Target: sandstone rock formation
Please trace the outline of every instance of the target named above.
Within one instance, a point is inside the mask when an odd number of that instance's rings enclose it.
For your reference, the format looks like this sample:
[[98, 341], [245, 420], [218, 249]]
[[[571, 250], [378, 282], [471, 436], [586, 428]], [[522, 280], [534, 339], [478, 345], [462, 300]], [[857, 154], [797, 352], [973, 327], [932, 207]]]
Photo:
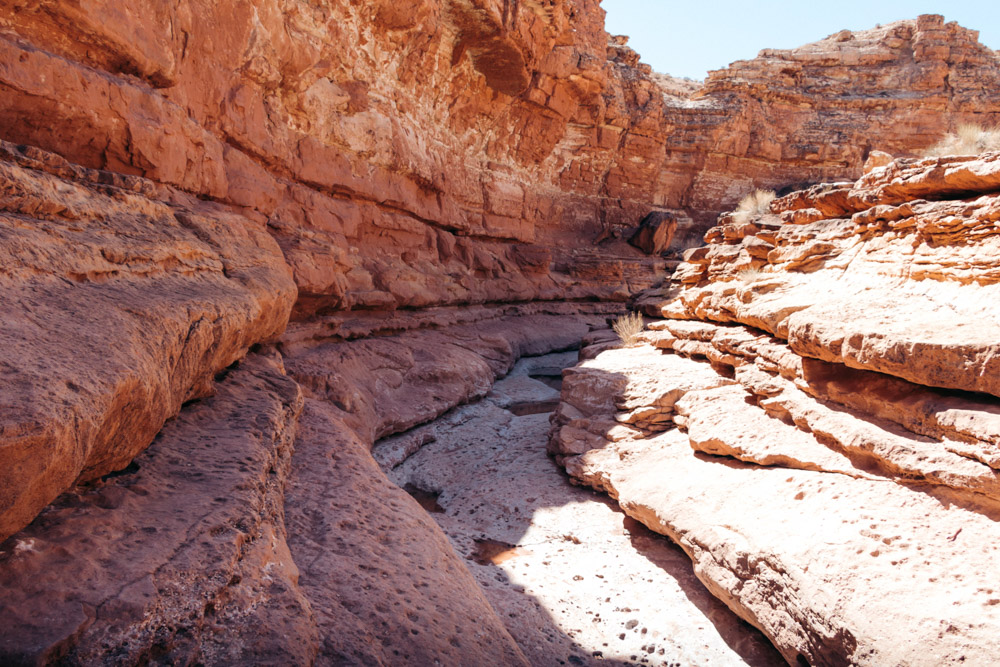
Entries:
[[495, 377], [507, 373], [519, 356], [575, 346], [589, 328], [586, 319], [536, 314], [493, 319], [475, 324], [357, 341], [296, 346], [283, 354], [289, 374], [277, 354], [252, 354], [217, 382], [217, 395], [190, 404], [129, 467], [66, 493], [27, 528], [7, 540], [0, 549], [0, 627], [0, 662], [92, 664], [113, 656], [117, 662], [297, 663], [425, 664], [436, 659], [453, 664], [525, 664], [525, 658], [442, 533], [409, 496], [386, 479], [368, 452], [374, 439], [426, 421], [489, 390]]
[[647, 314], [666, 318], [652, 323], [640, 347], [602, 351], [568, 373], [549, 448], [577, 480], [612, 494], [628, 514], [676, 540], [691, 555], [700, 579], [735, 611], [767, 634], [791, 664], [986, 664], [993, 659], [990, 639], [1000, 627], [995, 586], [1000, 492], [1000, 391], [995, 383], [997, 278], [990, 266], [995, 255], [1000, 187], [995, 178], [997, 154], [980, 156], [900, 160], [873, 169], [857, 182], [819, 186], [774, 201], [770, 213], [740, 224], [727, 215], [706, 235], [709, 245], [688, 251], [666, 296], [650, 294], [640, 301]]
[[[467, 563], [485, 593], [533, 665], [623, 663], [776, 666], [785, 662], [761, 634], [750, 630], [699, 582], [684, 551], [598, 500], [590, 490], [572, 486], [543, 450], [551, 413], [559, 403], [558, 383], [562, 368], [576, 364], [577, 352], [523, 358], [505, 378], [497, 382], [485, 400], [458, 408], [440, 419], [378, 444], [373, 452], [393, 482], [417, 492]], [[419, 450], [407, 457], [398, 455], [412, 443], [420, 443]]]
[[[597, 0], [504, 4], [496, 0], [429, 0], [388, 9], [388, 2], [336, 5], [273, 0], [235, 8], [187, 0], [151, 14], [135, 3], [9, 3], [0, 9], [0, 74], [2, 139], [42, 147], [85, 166], [136, 175], [243, 208], [268, 224], [296, 275], [299, 317], [342, 309], [382, 309], [489, 301], [593, 297], [625, 299], [618, 286], [624, 277], [641, 289], [649, 274], [615, 265], [613, 249], [593, 250], [594, 240], [624, 238], [649, 212], [673, 210], [688, 231], [730, 207], [754, 184], [771, 187], [857, 176], [870, 148], [912, 152], [934, 143], [958, 120], [998, 120], [993, 97], [998, 81], [996, 54], [976, 42], [976, 33], [931, 16], [854, 34], [843, 33], [795, 51], [772, 51], [714, 74], [693, 94], [651, 74], [620, 38], [609, 45]], [[578, 271], [579, 260], [604, 266], [600, 272]], [[616, 253], [631, 266], [637, 258], [623, 246]]]
[[85, 169], [34, 149], [22, 149], [0, 143], [0, 250], [3, 323], [0, 329], [0, 365], [4, 373], [0, 394], [0, 539], [25, 526], [42, 508], [77, 481], [89, 481], [125, 466], [153, 440], [167, 418], [176, 414], [184, 402], [210, 394], [214, 375], [244, 355], [250, 345], [276, 337], [284, 328], [295, 298], [295, 286], [277, 245], [261, 224], [214, 205], [139, 178]]
[[[659, 379], [568, 376], [567, 387], [606, 388], [587, 408], [624, 439], [683, 421], [703, 452], [872, 483], [880, 474], [931, 486], [956, 504], [997, 497], [991, 400], [955, 391], [997, 392], [988, 314], [966, 323], [994, 289], [995, 264], [978, 251], [991, 247], [997, 160], [952, 160], [863, 165], [872, 148], [915, 154], [962, 120], [997, 120], [998, 58], [969, 31], [931, 15], [735, 64], [696, 88], [650, 71], [622, 39], [607, 37], [598, 0], [436, 0], [339, 3], [261, 0], [252, 3], [13, 0], [0, 4], [0, 595], [0, 663], [413, 663], [522, 664], [527, 658], [439, 528], [381, 473], [368, 450], [376, 440], [407, 431], [485, 393], [522, 356], [574, 348], [582, 339], [613, 347], [598, 328], [637, 292], [661, 286], [675, 254], [750, 188], [865, 177], [857, 186], [823, 186], [782, 199], [766, 219], [721, 225], [676, 274], [684, 292], [666, 307], [671, 316], [756, 327], [661, 329], [658, 344], [713, 360], [681, 368], [650, 347], [629, 360], [631, 377], [662, 366]], [[698, 430], [718, 414], [741, 407], [736, 382], [771, 400], [768, 414], [810, 425], [799, 453]], [[764, 629], [786, 653], [815, 658], [828, 644], [778, 614], [769, 626], [763, 606], [733, 602], [722, 584], [709, 586]], [[813, 403], [829, 400], [897, 424], [891, 442]], [[764, 271], [760, 281], [719, 286], [744, 268]], [[607, 399], [621, 393], [622, 423], [607, 421]], [[938, 331], [917, 325], [942, 313], [957, 319]], [[579, 437], [598, 447], [604, 435], [580, 425]], [[913, 321], [888, 320], [908, 306]]]

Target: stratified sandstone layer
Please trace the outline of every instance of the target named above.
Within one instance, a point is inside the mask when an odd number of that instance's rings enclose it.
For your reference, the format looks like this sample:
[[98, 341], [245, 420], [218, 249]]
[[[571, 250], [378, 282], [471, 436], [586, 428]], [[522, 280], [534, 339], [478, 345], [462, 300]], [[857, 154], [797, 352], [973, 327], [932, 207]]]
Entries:
[[295, 298], [295, 286], [277, 245], [262, 224], [140, 178], [85, 169], [43, 152], [0, 143], [0, 286], [2, 305], [0, 344], [0, 539], [25, 526], [42, 508], [77, 481], [88, 481], [124, 467], [151, 442], [167, 418], [178, 413], [183, 403], [212, 393], [213, 375], [243, 356], [250, 345], [276, 337], [283, 331]]
[[[495, 0], [341, 3], [271, 0], [248, 3], [20, 0], [0, 6], [0, 278], [0, 574], [6, 583], [0, 630], [5, 661], [234, 662], [428, 662], [432, 656], [473, 664], [518, 664], [524, 656], [437, 527], [384, 479], [366, 450], [376, 439], [411, 428], [485, 392], [520, 356], [571, 347], [636, 292], [662, 283], [664, 246], [684, 247], [705, 223], [755, 185], [781, 187], [806, 181], [856, 178], [870, 148], [917, 152], [963, 120], [995, 120], [998, 61], [971, 32], [932, 15], [738, 63], [697, 90], [650, 72], [621, 39], [608, 39], [597, 0], [508, 3]], [[891, 350], [876, 339], [882, 325], [844, 332], [817, 317], [789, 330], [794, 350], [900, 383], [895, 392], [932, 383], [959, 406], [946, 416], [906, 418], [970, 464], [942, 468], [915, 445], [879, 455], [902, 474], [951, 491], [993, 497], [991, 432], [949, 388], [991, 390], [992, 349], [980, 331], [957, 332], [977, 363], [954, 375], [927, 362], [955, 337], [892, 328]], [[992, 167], [950, 162], [938, 172], [901, 162], [846, 199], [842, 213], [870, 211], [873, 230], [918, 197], [965, 197]], [[992, 271], [972, 253], [942, 254], [930, 243], [924, 268], [941, 283], [930, 302], [941, 306]], [[774, 261], [805, 268], [828, 252], [847, 258], [837, 232], [806, 227]], [[631, 429], [668, 425], [679, 394], [646, 406], [640, 395], [626, 400]], [[815, 223], [840, 201], [837, 187], [783, 203], [796, 222]], [[936, 214], [928, 233], [945, 240], [970, 232], [948, 215], [992, 221], [992, 202]], [[704, 436], [701, 447], [774, 462], [796, 458], [746, 441], [733, 446]], [[779, 246], [762, 232], [744, 244], [753, 265]], [[806, 470], [847, 465], [812, 447]], [[789, 388], [781, 409], [819, 421]], [[802, 286], [789, 300], [823, 298], [822, 283]], [[921, 365], [898, 361], [900, 345], [920, 349]], [[725, 229], [722, 239], [740, 241], [757, 222]], [[704, 376], [729, 401], [730, 377]], [[785, 320], [762, 306], [758, 320]], [[832, 379], [827, 391], [852, 394]]]
[[315, 4], [301, 0], [269, 0], [241, 6], [187, 0], [151, 11], [140, 3], [16, 3], [0, 9], [0, 139], [38, 146], [90, 167], [135, 175], [237, 206], [267, 221], [294, 272], [299, 291], [298, 318], [340, 310], [583, 297], [624, 300], [623, 279], [639, 290], [650, 277], [648, 262], [623, 242], [649, 213], [670, 213], [688, 232], [677, 236], [679, 244], [756, 185], [774, 187], [857, 176], [871, 148], [908, 152], [925, 148], [962, 120], [997, 121], [998, 58], [970, 31], [931, 15], [853, 34], [844, 32], [798, 50], [769, 51], [714, 74], [694, 92], [651, 73], [621, 39], [608, 40], [597, 0], [509, 3], [492, 0], [424, 0], [414, 3]]
[[746, 220], [725, 216], [706, 237], [710, 245], [688, 251], [667, 295], [648, 294], [640, 303], [648, 314], [669, 318], [653, 322], [639, 347], [599, 351], [567, 375], [549, 447], [575, 479], [612, 494], [629, 514], [676, 541], [688, 552], [703, 583], [735, 611], [765, 632], [792, 664], [987, 664], [994, 659], [991, 639], [1000, 629], [997, 544], [1000, 537], [1000, 390], [995, 384], [998, 278], [990, 266], [996, 253], [1000, 200], [996, 154], [980, 156], [898, 161], [872, 169], [857, 182], [820, 186], [774, 201], [768, 214]]
[[412, 498], [385, 478], [369, 452], [375, 438], [407, 429], [488, 392], [495, 378], [508, 372], [520, 356], [574, 347], [589, 329], [588, 318], [534, 314], [491, 319], [472, 324], [348, 342], [298, 344], [293, 350], [252, 353], [218, 380], [216, 395], [189, 404], [129, 467], [66, 493], [0, 548], [0, 660], [6, 664], [113, 662], [171, 664], [179, 662], [297, 664], [428, 664], [437, 659], [449, 664], [526, 665], [524, 656], [441, 531]]

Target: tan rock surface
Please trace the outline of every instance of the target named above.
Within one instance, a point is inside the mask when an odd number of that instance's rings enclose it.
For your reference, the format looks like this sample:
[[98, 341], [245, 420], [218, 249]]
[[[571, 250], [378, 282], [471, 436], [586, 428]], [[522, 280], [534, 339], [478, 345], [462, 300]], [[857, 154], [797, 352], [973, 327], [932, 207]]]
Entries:
[[[93, 663], [108, 650], [125, 662], [426, 662], [517, 663], [525, 658], [438, 529], [382, 477], [365, 450], [375, 439], [408, 430], [485, 393], [519, 356], [571, 348], [584, 336], [616, 346], [590, 330], [642, 289], [644, 312], [751, 325], [774, 335], [678, 325], [649, 332], [643, 351], [608, 352], [632, 371], [665, 370], [654, 379], [567, 377], [588, 417], [559, 408], [567, 464], [604, 441], [635, 442], [687, 419], [693, 433], [705, 406], [677, 407], [685, 392], [717, 391], [731, 407], [803, 432], [798, 452], [753, 439], [698, 445], [750, 459], [851, 472], [844, 484], [918, 483], [965, 504], [995, 496], [996, 431], [992, 398], [948, 392], [974, 390], [997, 396], [993, 323], [979, 304], [996, 301], [994, 158], [873, 163], [861, 182], [815, 188], [776, 202], [771, 214], [748, 221], [725, 216], [666, 286], [667, 254], [680, 250], [751, 189], [857, 178], [875, 148], [915, 156], [961, 121], [997, 121], [998, 59], [972, 32], [931, 15], [761, 56], [713, 74], [700, 89], [652, 72], [622, 38], [607, 38], [598, 0], [509, 3], [492, 0], [344, 3], [268, 0], [251, 3], [17, 1], [0, 6], [0, 142], [0, 225], [0, 574], [14, 604], [0, 641], [18, 659]], [[815, 597], [804, 577], [802, 604], [739, 602], [783, 647], [813, 658], [846, 634], [785, 622], [778, 608], [808, 620]], [[299, 453], [286, 472], [296, 393], [275, 362], [250, 359], [229, 377], [217, 376], [257, 344], [280, 337], [290, 317], [295, 323], [278, 348], [309, 400]], [[187, 498], [207, 508], [189, 535], [173, 508]], [[664, 221], [642, 245], [652, 256], [629, 245], [644, 219]], [[975, 632], [960, 625], [955, 639], [937, 643], [945, 657]], [[596, 485], [617, 489], [613, 470], [586, 469]], [[887, 393], [859, 399], [852, 387], [869, 380]], [[162, 533], [133, 532], [162, 512]], [[140, 583], [115, 592], [118, 568]], [[29, 618], [34, 603], [47, 603], [53, 615]], [[182, 452], [163, 460], [152, 440]], [[236, 460], [236, 446], [251, 446], [254, 460]], [[938, 330], [922, 324], [943, 315], [954, 318]], [[284, 539], [282, 504], [296, 529]], [[877, 423], [828, 405], [879, 415]], [[138, 479], [156, 493], [128, 495]], [[400, 443], [396, 457], [426, 443]]]
[[[832, 441], [824, 429], [809, 430], [813, 423], [796, 418], [797, 430], [743, 390], [744, 399], [725, 402], [726, 421], [748, 429], [707, 428], [709, 422], [720, 417], [709, 396], [739, 391], [734, 387], [689, 392], [677, 402], [678, 420], [690, 425], [690, 432], [605, 431], [602, 438], [592, 427], [586, 440], [577, 433], [611, 417], [607, 405], [573, 414], [574, 407], [591, 405], [582, 383], [565, 386], [561, 411], [555, 422], [550, 447], [575, 479], [610, 493], [628, 514], [675, 540], [692, 557], [698, 577], [736, 612], [764, 631], [790, 663], [805, 660], [812, 664], [987, 664], [992, 658], [990, 638], [1000, 625], [996, 609], [996, 505], [968, 486], [960, 491], [913, 482], [914, 476], [903, 469], [894, 474]], [[651, 347], [604, 352], [575, 370], [599, 383], [613, 376], [625, 387], [644, 383], [639, 362]], [[723, 444], [710, 448], [714, 456], [699, 455], [706, 430]], [[679, 367], [699, 362], [660, 352]], [[853, 415], [855, 428], [873, 427], [862, 415]], [[827, 449], [827, 461], [808, 455]], [[748, 439], [768, 454], [748, 450]], [[754, 465], [735, 458], [757, 460], [767, 465]]]
[[[688, 251], [671, 285], [639, 299], [644, 311], [673, 318], [651, 323], [640, 347], [590, 353], [565, 384], [549, 447], [573, 478], [612, 495], [627, 513], [683, 545], [708, 588], [772, 639], [788, 661], [815, 664], [987, 664], [992, 661], [989, 637], [1000, 628], [995, 596], [998, 485], [996, 423], [1000, 402], [995, 382], [996, 279], [991, 265], [997, 239], [992, 155], [897, 161], [873, 169], [854, 185], [820, 185], [775, 201], [770, 212], [740, 224], [726, 214], [706, 236], [708, 247]], [[682, 394], [673, 399], [675, 429], [659, 435], [647, 427], [626, 429], [614, 423], [618, 404], [628, 400], [634, 411], [653, 410], [671, 387]], [[614, 394], [598, 401], [588, 388], [596, 386]]]
[[[686, 288], [660, 309], [665, 316], [742, 323], [759, 328], [788, 341], [792, 350], [801, 355], [892, 375], [923, 385], [1000, 395], [994, 367], [1000, 358], [992, 332], [1000, 323], [994, 310], [982, 306], [996, 301], [998, 281], [990, 259], [997, 244], [998, 195], [990, 194], [961, 199], [950, 198], [994, 190], [991, 154], [979, 158], [949, 158], [897, 163], [871, 171], [851, 189], [847, 203], [861, 207], [850, 217], [833, 217], [802, 224], [791, 223], [728, 242], [718, 238], [705, 253], [691, 253], [689, 262], [679, 269]], [[807, 210], [812, 199], [824, 195], [817, 190], [775, 203], [776, 210]], [[775, 246], [764, 259], [752, 259], [755, 243], [763, 236]], [[886, 187], [896, 187], [895, 205], [882, 204]], [[897, 201], [905, 193], [944, 201]], [[908, 163], [906, 178], [893, 176]]]
[[376, 459], [406, 437], [428, 443], [409, 458], [389, 465], [388, 477], [421, 498], [469, 566], [486, 595], [533, 665], [568, 664], [628, 664], [775, 665], [784, 663], [768, 642], [715, 599], [697, 580], [686, 555], [678, 548], [617, 511], [596, 494], [570, 485], [544, 451], [549, 415], [558, 399], [559, 367], [576, 361], [576, 352], [523, 359], [482, 401], [458, 408], [433, 422], [376, 445]]

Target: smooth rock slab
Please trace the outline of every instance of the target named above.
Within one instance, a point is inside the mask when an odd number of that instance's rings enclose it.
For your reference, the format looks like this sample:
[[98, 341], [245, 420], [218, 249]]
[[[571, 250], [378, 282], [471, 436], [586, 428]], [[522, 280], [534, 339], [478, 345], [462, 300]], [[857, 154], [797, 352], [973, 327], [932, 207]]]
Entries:
[[[920, 484], [852, 477], [843, 474], [752, 465], [726, 457], [710, 457], [694, 452], [685, 432], [674, 430], [650, 437], [634, 433], [577, 455], [563, 455], [567, 470], [578, 480], [609, 492], [627, 513], [656, 531], [671, 537], [690, 554], [700, 580], [733, 610], [764, 631], [790, 663], [804, 660], [813, 665], [956, 664], [989, 664], [995, 659], [994, 640], [1000, 630], [1000, 531], [996, 507], [981, 496]], [[595, 373], [619, 373], [624, 365], [601, 356], [589, 363]], [[740, 421], [740, 411], [733, 410], [730, 419]], [[746, 411], [761, 410], [747, 403]], [[560, 448], [558, 436], [550, 446]]]
[[[766, 641], [716, 600], [698, 582], [683, 551], [618, 512], [596, 494], [570, 485], [545, 452], [548, 414], [519, 415], [510, 410], [512, 397], [545, 396], [553, 390], [531, 377], [539, 369], [554, 363], [569, 364], [576, 353], [522, 359], [508, 377], [498, 382], [486, 400], [460, 408], [405, 435], [417, 440], [429, 440], [422, 449], [388, 473], [391, 479], [425, 499], [435, 521], [441, 525], [532, 664], [625, 664], [776, 665], [782, 661]], [[375, 452], [392, 443], [382, 442]]]
[[300, 587], [311, 602], [319, 632], [318, 660], [319, 664], [407, 665], [528, 665], [526, 659], [439, 528], [410, 496], [387, 480], [369, 453], [369, 447], [339, 419], [331, 406], [308, 399], [299, 427], [292, 477], [285, 503], [291, 553], [301, 570]]

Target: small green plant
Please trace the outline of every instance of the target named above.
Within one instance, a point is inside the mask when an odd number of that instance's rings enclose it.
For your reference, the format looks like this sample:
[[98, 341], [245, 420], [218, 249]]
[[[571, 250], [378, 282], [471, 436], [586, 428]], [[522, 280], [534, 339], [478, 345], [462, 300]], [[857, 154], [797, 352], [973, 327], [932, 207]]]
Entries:
[[613, 330], [628, 348], [638, 343], [638, 339], [644, 328], [644, 323], [642, 315], [636, 312], [631, 312], [616, 319], [612, 326]]
[[741, 223], [749, 221], [751, 217], [763, 215], [769, 211], [770, 204], [776, 198], [776, 193], [772, 190], [755, 189], [755, 190], [742, 199], [739, 204], [733, 215], [734, 222]]
[[954, 133], [950, 133], [927, 151], [927, 157], [939, 157], [947, 155], [976, 155], [987, 152], [1000, 151], [1000, 128], [989, 128], [975, 124], [960, 124]]

